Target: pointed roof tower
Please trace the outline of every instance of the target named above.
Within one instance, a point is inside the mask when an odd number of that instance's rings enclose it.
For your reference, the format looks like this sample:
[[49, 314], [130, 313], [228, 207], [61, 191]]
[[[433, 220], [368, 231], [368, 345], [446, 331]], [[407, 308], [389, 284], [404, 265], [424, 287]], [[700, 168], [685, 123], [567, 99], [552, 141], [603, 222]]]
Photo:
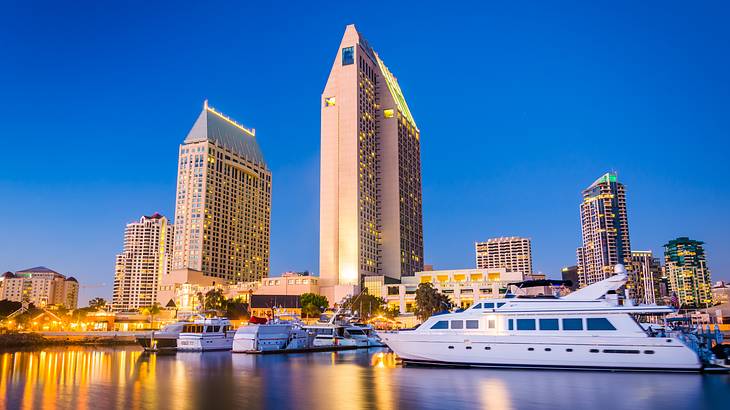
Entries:
[[260, 165], [267, 166], [260, 148], [255, 137], [255, 129], [251, 128], [247, 128], [221, 113], [208, 105], [208, 100], [205, 100], [202, 111], [184, 141], [184, 143], [190, 143], [203, 141], [207, 140], [232, 151], [253, 163]]

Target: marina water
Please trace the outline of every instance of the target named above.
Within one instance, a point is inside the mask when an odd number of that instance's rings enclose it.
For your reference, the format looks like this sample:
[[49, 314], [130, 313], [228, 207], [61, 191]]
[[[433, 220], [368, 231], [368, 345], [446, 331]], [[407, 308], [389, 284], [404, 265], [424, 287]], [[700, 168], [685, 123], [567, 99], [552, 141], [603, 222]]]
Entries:
[[387, 349], [365, 349], [348, 351], [279, 355], [251, 355], [226, 352], [182, 353], [167, 355], [145, 354], [138, 346], [112, 348], [74, 347], [0, 353], [0, 408], [42, 409], [61, 408], [88, 409], [123, 408], [171, 408], [179, 410], [200, 408], [345, 409], [375, 408], [380, 409], [458, 409], [462, 408], [509, 409], [555, 408], [562, 409], [721, 409], [730, 405], [730, 376], [722, 375], [557, 371], [534, 371], [409, 367], [402, 367]]

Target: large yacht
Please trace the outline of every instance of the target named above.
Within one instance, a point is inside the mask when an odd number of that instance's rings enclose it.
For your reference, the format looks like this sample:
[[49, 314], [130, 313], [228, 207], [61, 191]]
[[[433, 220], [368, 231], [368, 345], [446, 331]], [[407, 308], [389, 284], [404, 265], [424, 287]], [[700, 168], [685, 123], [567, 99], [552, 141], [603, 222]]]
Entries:
[[415, 329], [381, 334], [382, 340], [406, 363], [485, 367], [580, 369], [630, 370], [637, 371], [700, 371], [702, 366], [699, 356], [677, 337], [669, 337], [643, 328], [636, 320], [636, 316], [664, 315], [673, 312], [672, 307], [652, 305], [634, 305], [627, 299], [621, 299], [616, 291], [626, 283], [627, 275], [619, 264], [615, 275], [563, 297], [553, 296], [526, 297], [520, 296], [481, 300], [463, 312], [432, 316]]
[[217, 318], [211, 318], [199, 319], [184, 325], [178, 339], [177, 346], [177, 351], [199, 351], [222, 350], [231, 350], [235, 333], [230, 321], [225, 318]]

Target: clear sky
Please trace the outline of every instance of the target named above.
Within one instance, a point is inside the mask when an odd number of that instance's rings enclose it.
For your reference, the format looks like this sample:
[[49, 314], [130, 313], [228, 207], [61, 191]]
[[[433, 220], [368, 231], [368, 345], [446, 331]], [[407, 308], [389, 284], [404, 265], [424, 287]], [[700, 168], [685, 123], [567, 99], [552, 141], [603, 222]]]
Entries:
[[421, 131], [426, 262], [438, 268], [466, 268], [474, 266], [474, 242], [497, 236], [518, 235], [532, 237], [535, 269], [557, 278], [561, 266], [575, 264], [575, 248], [580, 244], [579, 207], [580, 191], [605, 171], [615, 170], [627, 188], [632, 248], [659, 251], [667, 240], [683, 235], [705, 241], [713, 279], [730, 279], [730, 78], [730, 9], [727, 2], [646, 1], [590, 2], [434, 2], [298, 2], [247, 2], [250, 6], [211, 2], [69, 2], [9, 1], [0, 14], [0, 133], [3, 163], [0, 172], [0, 271], [43, 265], [78, 278], [83, 286], [80, 303], [95, 295], [110, 297], [115, 254], [121, 251], [124, 225], [154, 211], [173, 217], [178, 147], [201, 110], [203, 100], [245, 125], [254, 128], [273, 175], [271, 268], [274, 275], [287, 270], [318, 270], [319, 98], [346, 24], [354, 22], [397, 77]]

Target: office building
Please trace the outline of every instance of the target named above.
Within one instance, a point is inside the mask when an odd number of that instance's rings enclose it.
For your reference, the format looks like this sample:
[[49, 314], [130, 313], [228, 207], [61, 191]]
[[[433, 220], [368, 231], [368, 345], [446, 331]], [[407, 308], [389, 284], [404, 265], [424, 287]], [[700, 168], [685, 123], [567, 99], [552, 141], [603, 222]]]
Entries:
[[202, 111], [180, 148], [179, 154], [172, 273], [163, 276], [158, 298], [163, 306], [174, 296], [175, 287], [187, 283], [206, 285], [255, 281], [268, 276], [270, 251], [271, 174], [256, 139], [255, 130], [243, 126], [209, 106], [206, 100]]
[[420, 131], [407, 104], [398, 82], [379, 56], [352, 24], [346, 28], [321, 98], [320, 249], [320, 272], [324, 293], [332, 300], [339, 300], [360, 285], [364, 276], [381, 275], [396, 279], [413, 275], [423, 269], [423, 242], [420, 143]]
[[569, 289], [574, 292], [578, 287], [579, 282], [578, 277], [578, 267], [574, 265], [575, 266], [569, 266], [561, 268], [561, 276], [562, 280], [568, 280], [572, 283]]
[[125, 230], [123, 252], [116, 256], [114, 285], [111, 308], [115, 311], [135, 311], [158, 303], [158, 290], [161, 278], [171, 272], [172, 257], [173, 227], [164, 216], [157, 213], [150, 216], [142, 216], [139, 221], [127, 224]]
[[661, 304], [660, 283], [662, 272], [659, 259], [654, 257], [652, 251], [631, 251], [632, 267], [631, 271], [633, 275], [633, 288], [630, 289], [630, 294], [637, 303], [652, 304], [656, 303]]
[[476, 256], [476, 265], [478, 269], [493, 269], [504, 268], [508, 272], [518, 272], [528, 276], [533, 274], [531, 250], [531, 242], [529, 238], [513, 237], [501, 237], [490, 239], [484, 242], [478, 242], [475, 244]]
[[56, 305], [69, 309], [77, 309], [79, 286], [78, 281], [73, 277], [68, 277], [43, 266], [22, 270], [9, 275], [5, 273], [3, 281], [2, 292], [0, 300], [31, 303], [37, 307], [43, 307]]
[[669, 280], [670, 291], [676, 294], [680, 307], [707, 307], [713, 305], [711, 274], [707, 265], [703, 242], [684, 237], [680, 237], [665, 243], [664, 249], [665, 273]]
[[592, 284], [613, 275], [616, 264], [623, 264], [629, 272], [631, 268], [631, 252], [628, 223], [626, 199], [626, 192], [623, 184], [619, 182], [615, 173], [606, 173], [582, 192], [583, 199], [580, 205], [580, 212], [582, 232], [582, 245], [577, 251], [577, 261], [579, 281], [581, 286]]

